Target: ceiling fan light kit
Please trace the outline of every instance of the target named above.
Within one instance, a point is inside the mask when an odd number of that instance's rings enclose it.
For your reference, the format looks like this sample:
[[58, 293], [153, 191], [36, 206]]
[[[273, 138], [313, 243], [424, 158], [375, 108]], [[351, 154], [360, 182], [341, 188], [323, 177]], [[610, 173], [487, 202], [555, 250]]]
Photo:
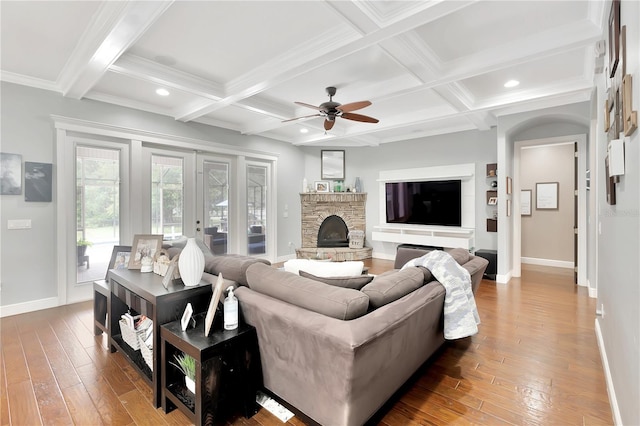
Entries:
[[284, 120], [283, 122], [292, 121], [305, 118], [316, 117], [324, 117], [324, 129], [327, 131], [332, 129], [335, 123], [335, 119], [338, 117], [354, 121], [373, 123], [378, 123], [379, 119], [360, 114], [355, 114], [351, 112], [370, 106], [372, 104], [369, 100], [350, 103], [344, 105], [333, 101], [333, 97], [337, 91], [336, 87], [330, 86], [325, 89], [329, 97], [329, 101], [316, 106], [302, 102], [296, 101], [295, 104], [316, 110], [320, 113]]

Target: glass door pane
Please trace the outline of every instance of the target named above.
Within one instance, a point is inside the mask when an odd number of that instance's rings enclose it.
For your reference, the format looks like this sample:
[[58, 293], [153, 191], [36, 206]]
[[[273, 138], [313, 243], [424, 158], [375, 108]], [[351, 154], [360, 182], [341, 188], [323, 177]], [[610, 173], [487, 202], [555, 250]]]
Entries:
[[251, 255], [266, 254], [267, 216], [267, 198], [268, 176], [268, 167], [259, 165], [247, 164], [247, 210], [248, 226], [247, 253]]
[[77, 261], [77, 283], [83, 283], [105, 278], [113, 247], [120, 242], [120, 150], [77, 145], [76, 150], [76, 205], [77, 215], [76, 219]]
[[184, 187], [183, 183], [184, 167], [182, 158], [164, 156], [156, 155], [152, 155], [151, 160], [152, 175], [151, 200], [151, 230], [152, 234], [163, 234], [165, 240], [169, 240], [178, 238], [182, 236], [183, 232]]
[[213, 161], [204, 159], [202, 164], [203, 188], [203, 222], [204, 232], [203, 239], [206, 244], [214, 254], [226, 254], [228, 251], [229, 221], [229, 193], [230, 171], [230, 164], [226, 162]]

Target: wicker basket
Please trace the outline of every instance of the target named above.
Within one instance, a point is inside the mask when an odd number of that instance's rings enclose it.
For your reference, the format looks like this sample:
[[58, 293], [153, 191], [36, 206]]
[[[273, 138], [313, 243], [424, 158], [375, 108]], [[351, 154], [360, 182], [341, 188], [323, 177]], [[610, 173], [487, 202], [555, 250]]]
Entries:
[[129, 345], [132, 349], [136, 350], [140, 350], [139, 337], [143, 339], [146, 333], [146, 329], [136, 330], [130, 327], [124, 319], [120, 319], [119, 323], [121, 332], [121, 336], [125, 343]]
[[153, 348], [151, 348], [145, 343], [144, 338], [144, 334], [138, 334], [139, 345], [141, 353], [145, 362], [149, 368], [153, 371]]

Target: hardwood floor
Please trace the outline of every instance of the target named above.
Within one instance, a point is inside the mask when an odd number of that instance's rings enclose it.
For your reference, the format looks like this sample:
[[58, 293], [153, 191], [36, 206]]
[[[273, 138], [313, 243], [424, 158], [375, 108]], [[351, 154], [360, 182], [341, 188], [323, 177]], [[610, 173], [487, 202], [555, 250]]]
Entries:
[[[523, 276], [504, 286], [484, 279], [476, 296], [482, 323], [478, 335], [445, 345], [443, 351], [427, 364], [376, 417], [376, 423], [383, 425], [452, 424], [479, 424], [590, 425], [613, 424], [594, 328], [595, 300], [588, 297], [586, 289], [573, 285], [571, 272], [567, 270], [523, 265]], [[93, 336], [92, 301], [1, 319], [0, 420], [2, 425], [72, 424], [81, 425], [113, 424], [118, 425], [176, 425], [191, 424], [177, 409], [167, 414], [151, 405], [151, 389], [126, 362], [119, 353], [109, 354], [105, 335]], [[252, 419], [232, 418], [226, 424], [264, 426], [283, 424], [263, 408]], [[371, 273], [377, 274], [393, 267], [389, 261], [374, 260], [367, 262]], [[302, 425], [301, 419], [295, 416], [287, 425]]]

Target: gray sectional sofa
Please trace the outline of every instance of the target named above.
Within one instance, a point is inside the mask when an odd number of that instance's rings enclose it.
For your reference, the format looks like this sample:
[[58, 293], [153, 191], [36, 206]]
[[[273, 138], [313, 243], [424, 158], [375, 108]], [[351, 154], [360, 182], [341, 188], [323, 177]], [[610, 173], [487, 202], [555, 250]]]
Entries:
[[[352, 276], [348, 284], [337, 282], [327, 283], [274, 268], [262, 263], [253, 263], [246, 268], [246, 281], [236, 292], [245, 321], [257, 328], [263, 374], [264, 387], [321, 425], [360, 425], [369, 420], [407, 380], [445, 341], [443, 335], [443, 309], [445, 290], [424, 267], [390, 271], [377, 277], [357, 290]], [[488, 262], [461, 249], [455, 249], [449, 252], [471, 274], [473, 290], [477, 289]], [[419, 249], [399, 249], [396, 259], [396, 267], [427, 252]]]

